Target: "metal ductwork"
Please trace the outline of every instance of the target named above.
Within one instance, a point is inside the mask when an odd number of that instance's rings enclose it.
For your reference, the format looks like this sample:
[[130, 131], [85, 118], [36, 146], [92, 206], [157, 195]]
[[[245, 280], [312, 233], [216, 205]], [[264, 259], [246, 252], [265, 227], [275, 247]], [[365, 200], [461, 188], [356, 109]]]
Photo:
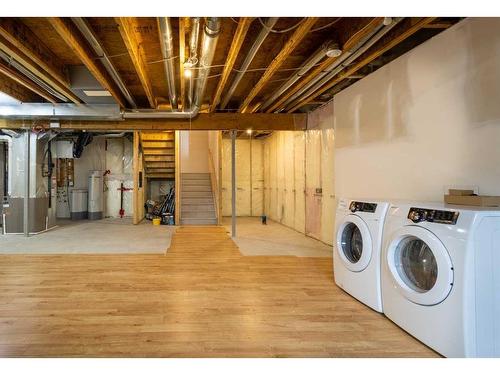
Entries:
[[162, 118], [183, 119], [196, 117], [200, 109], [202, 104], [207, 82], [214, 56], [220, 30], [220, 19], [216, 17], [206, 18], [201, 46], [200, 56], [196, 70], [198, 70], [198, 76], [194, 86], [193, 101], [188, 111], [171, 112], [151, 110], [133, 111], [123, 113], [123, 118]]
[[315, 51], [313, 55], [300, 66], [299, 70], [295, 73], [283, 84], [275, 91], [271, 97], [264, 102], [260, 109], [263, 110], [267, 109], [270, 105], [296, 82], [310, 70], [325, 57], [327, 56], [327, 52], [335, 46], [335, 44], [332, 40], [323, 44], [319, 49]]
[[336, 76], [340, 72], [351, 63], [365, 52], [403, 19], [401, 18], [395, 18], [390, 24], [386, 25], [382, 23], [374, 32], [370, 34], [356, 45], [353, 50], [344, 52], [338, 59], [334, 61], [332, 65], [293, 95], [285, 102], [277, 112], [283, 111], [283, 110], [289, 108], [291, 103], [295, 102], [298, 98], [306, 98]]
[[132, 108], [136, 108], [137, 106], [131, 94], [124, 83], [119, 74], [114, 67], [109, 57], [100, 43], [98, 39], [87, 22], [83, 18], [77, 17], [73, 17], [72, 20], [87, 41], [101, 61], [105, 68], [108, 72], [126, 99], [129, 104]]
[[191, 30], [189, 42], [189, 56], [187, 62], [190, 68], [190, 72], [189, 79], [187, 79], [187, 104], [186, 108], [191, 108], [194, 102], [194, 84], [196, 77], [196, 69], [191, 69], [191, 67], [195, 67], [198, 62], [197, 49], [198, 51], [200, 24], [200, 17], [195, 17], [191, 19]]
[[158, 26], [160, 35], [161, 49], [168, 89], [169, 98], [172, 110], [178, 110], [178, 103], [176, 90], [175, 77], [174, 54], [173, 32], [171, 25], [170, 18], [166, 17], [158, 17]]
[[272, 28], [276, 23], [279, 19], [276, 17], [269, 17], [265, 22], [266, 27], [263, 27], [260, 32], [249, 51], [244, 60], [239, 70], [230, 87], [227, 91], [221, 102], [220, 107], [223, 110], [227, 105], [244, 75], [248, 69], [258, 51]]

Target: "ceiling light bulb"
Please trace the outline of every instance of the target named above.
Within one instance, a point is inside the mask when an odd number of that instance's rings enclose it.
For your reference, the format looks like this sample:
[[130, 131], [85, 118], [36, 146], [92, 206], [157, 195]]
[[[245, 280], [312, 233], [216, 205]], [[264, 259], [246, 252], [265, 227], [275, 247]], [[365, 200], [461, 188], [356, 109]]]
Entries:
[[187, 78], [190, 78], [192, 75], [192, 71], [190, 69], [186, 69], [184, 72], [184, 76]]
[[252, 134], [252, 129], [247, 129], [246, 132], [249, 136], [250, 135]]
[[330, 58], [340, 56], [342, 53], [342, 51], [337, 43], [333, 43], [327, 50], [326, 52], [326, 56]]

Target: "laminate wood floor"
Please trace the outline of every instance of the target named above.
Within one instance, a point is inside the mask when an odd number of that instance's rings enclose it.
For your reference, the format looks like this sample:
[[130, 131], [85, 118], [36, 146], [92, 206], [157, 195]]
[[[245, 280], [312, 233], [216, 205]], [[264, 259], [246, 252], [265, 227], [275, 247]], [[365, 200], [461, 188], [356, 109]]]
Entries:
[[355, 300], [336, 287], [333, 281], [331, 258], [302, 258], [294, 257], [242, 256], [233, 241], [227, 236], [223, 227], [180, 227], [174, 235], [171, 247], [166, 255], [147, 254], [75, 255], [0, 255], [0, 357], [36, 356], [53, 357], [73, 356], [88, 357], [432, 357], [437, 355], [380, 315]]

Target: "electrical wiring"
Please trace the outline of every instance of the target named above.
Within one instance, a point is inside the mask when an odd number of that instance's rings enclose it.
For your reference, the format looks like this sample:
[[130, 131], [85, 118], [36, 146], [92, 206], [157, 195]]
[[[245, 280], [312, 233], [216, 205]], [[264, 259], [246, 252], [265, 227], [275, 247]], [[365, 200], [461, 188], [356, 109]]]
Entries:
[[300, 24], [306, 20], [306, 18], [304, 18], [298, 22], [294, 25], [286, 29], [278, 30], [273, 29], [265, 24], [262, 20], [261, 17], [257, 17], [263, 28], [265, 28], [270, 31], [268, 32], [277, 33], [285, 33], [293, 30], [299, 26]]
[[338, 18], [331, 22], [327, 24], [316, 28], [309, 31], [309, 33], [312, 33], [317, 31], [322, 30], [329, 27], [334, 25], [335, 24], [339, 21], [340, 21], [342, 17], [338, 17]]

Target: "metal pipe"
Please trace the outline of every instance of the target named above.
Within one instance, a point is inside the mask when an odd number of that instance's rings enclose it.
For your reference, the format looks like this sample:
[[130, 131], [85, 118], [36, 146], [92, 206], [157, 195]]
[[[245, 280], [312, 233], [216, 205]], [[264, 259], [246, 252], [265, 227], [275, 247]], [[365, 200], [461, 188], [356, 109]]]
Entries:
[[227, 91], [220, 105], [221, 110], [225, 108], [235, 91], [244, 75], [248, 69], [253, 60], [264, 41], [270, 32], [270, 29], [275, 25], [278, 20], [278, 17], [269, 17], [265, 22], [266, 27], [263, 27], [257, 37], [245, 58], [229, 89]]
[[25, 179], [25, 183], [23, 213], [23, 231], [25, 236], [29, 238], [29, 209], [30, 187], [30, 152], [31, 130], [26, 130], [25, 135], [25, 163], [24, 167]]
[[296, 82], [311, 69], [325, 57], [328, 50], [333, 47], [334, 43], [333, 40], [325, 43], [318, 49], [314, 52], [312, 56], [302, 64], [297, 72], [293, 74], [290, 78], [277, 89], [270, 98], [266, 100], [260, 109], [265, 110], [277, 99]]
[[117, 85], [121, 92], [124, 96], [129, 104], [133, 108], [138, 108], [131, 94], [124, 83], [119, 74], [116, 70], [109, 57], [100, 43], [87, 21], [80, 17], [72, 17], [72, 20], [80, 31], [84, 37], [91, 46], [101, 61], [113, 80]]
[[231, 189], [232, 225], [232, 238], [236, 237], [236, 151], [236, 138], [237, 130], [231, 130], [231, 182], [232, 180]]
[[158, 24], [160, 36], [162, 56], [164, 60], [164, 67], [167, 83], [170, 103], [173, 110], [177, 110], [178, 108], [177, 96], [175, 80], [174, 53], [173, 33], [169, 17], [158, 17]]
[[[192, 67], [198, 63], [197, 51], [198, 47], [200, 24], [200, 17], [195, 17], [190, 20], [192, 24], [189, 42], [189, 53], [188, 62]], [[195, 69], [189, 69], [185, 68], [185, 72], [188, 71], [187, 88], [187, 108], [192, 108], [194, 101], [194, 84], [196, 76], [197, 70]]]
[[22, 74], [39, 86], [52, 95], [62, 101], [68, 101], [68, 99], [63, 95], [32, 73], [21, 64], [18, 62], [11, 56], [3, 51], [0, 51], [0, 57], [9, 64], [8, 65], [19, 71]]
[[220, 30], [221, 23], [219, 18], [215, 17], [206, 18], [204, 32], [201, 44], [200, 58], [198, 64], [198, 76], [196, 80], [194, 99], [195, 106], [201, 108], [203, 101], [203, 97], [214, 56]]
[[367, 50], [402, 20], [402, 18], [395, 19], [388, 25], [383, 24], [359, 43], [355, 47], [353, 51], [345, 51], [348, 53], [341, 55], [341, 59], [338, 59], [327, 69], [293, 95], [281, 106], [281, 111], [291, 106], [289, 105], [299, 98], [305, 98], [307, 97], [325, 84], [352, 62]]

